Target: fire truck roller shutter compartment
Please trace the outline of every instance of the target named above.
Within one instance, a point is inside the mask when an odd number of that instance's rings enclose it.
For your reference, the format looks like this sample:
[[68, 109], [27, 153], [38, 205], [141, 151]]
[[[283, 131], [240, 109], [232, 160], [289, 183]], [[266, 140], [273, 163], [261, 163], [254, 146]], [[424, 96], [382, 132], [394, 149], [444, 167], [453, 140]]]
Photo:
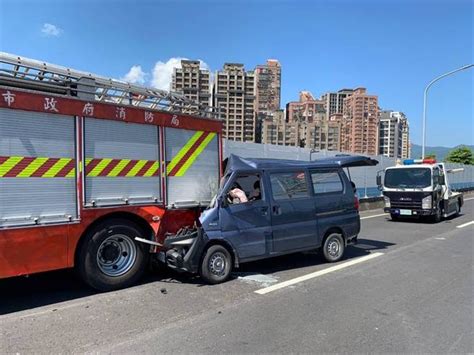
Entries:
[[5, 227], [65, 222], [77, 219], [77, 205], [75, 143], [75, 118], [71, 116], [6, 109], [0, 109], [0, 227]]
[[199, 131], [171, 128], [166, 128], [165, 132], [166, 142], [166, 161], [168, 205], [176, 207], [198, 205], [207, 205], [217, 191], [218, 187], [219, 171], [218, 134], [214, 132]]
[[158, 130], [157, 126], [98, 119], [86, 118], [84, 123], [85, 181], [85, 198], [86, 206], [109, 206], [113, 205], [153, 203], [160, 201], [159, 146]]

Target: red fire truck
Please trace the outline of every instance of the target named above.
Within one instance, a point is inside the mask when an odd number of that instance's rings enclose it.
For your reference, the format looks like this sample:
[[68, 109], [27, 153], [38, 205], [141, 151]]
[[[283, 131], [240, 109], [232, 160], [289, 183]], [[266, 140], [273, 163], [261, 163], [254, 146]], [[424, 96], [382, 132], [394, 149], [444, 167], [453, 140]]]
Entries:
[[145, 270], [151, 254], [159, 251], [167, 233], [174, 233], [183, 227], [193, 225], [203, 207], [207, 205], [218, 187], [222, 157], [221, 133], [222, 125], [217, 113], [208, 107], [202, 107], [180, 95], [143, 87], [0, 52], [0, 279], [57, 269], [74, 267], [86, 283], [99, 290], [110, 290], [125, 287], [137, 281]]

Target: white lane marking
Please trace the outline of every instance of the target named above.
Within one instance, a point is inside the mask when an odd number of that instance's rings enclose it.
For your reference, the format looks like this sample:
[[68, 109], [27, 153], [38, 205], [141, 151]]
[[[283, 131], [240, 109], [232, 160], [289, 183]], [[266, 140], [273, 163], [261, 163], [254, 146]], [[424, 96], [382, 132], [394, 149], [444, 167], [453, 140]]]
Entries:
[[474, 200], [474, 197], [472, 197], [470, 198], [464, 199], [464, 201]]
[[346, 268], [353, 265], [361, 263], [380, 256], [385, 254], [380, 252], [375, 252], [363, 257], [362, 257], [342, 263], [338, 265], [321, 270], [289, 280], [280, 283], [264, 288], [254, 291], [256, 293], [262, 295], [296, 284], [317, 277], [333, 272]]
[[455, 227], [458, 228], [463, 228], [469, 225], [474, 224], [474, 221], [469, 221], [471, 222], [468, 222], [464, 224], [457, 226]]
[[359, 218], [362, 219], [360, 220], [366, 219], [378, 217], [382, 216], [386, 216], [389, 214], [384, 213], [382, 214], [373, 215]]
[[442, 237], [437, 237], [434, 239], [439, 240], [446, 240], [446, 238]]

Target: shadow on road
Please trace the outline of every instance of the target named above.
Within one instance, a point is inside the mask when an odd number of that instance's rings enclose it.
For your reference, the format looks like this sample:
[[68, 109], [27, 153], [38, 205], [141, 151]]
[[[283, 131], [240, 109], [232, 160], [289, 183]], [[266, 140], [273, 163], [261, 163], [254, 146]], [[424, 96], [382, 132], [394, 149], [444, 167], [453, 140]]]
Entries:
[[[86, 297], [97, 293], [78, 279], [72, 270], [62, 270], [38, 274], [27, 277], [18, 277], [4, 280], [0, 280], [0, 315], [21, 311]], [[321, 252], [314, 251], [287, 255], [244, 264], [236, 271], [240, 273], [272, 274], [281, 271], [298, 269], [326, 263]], [[199, 277], [187, 274], [178, 273], [166, 268], [162, 268], [147, 273], [140, 284], [146, 284], [156, 282], [158, 287], [166, 288], [167, 283], [180, 283], [193, 284], [197, 287], [208, 286], [201, 282]], [[395, 244], [376, 240], [360, 239], [357, 246], [349, 246], [346, 250], [345, 260], [366, 255], [375, 250], [385, 249]]]
[[[281, 271], [298, 269], [327, 263], [324, 258], [321, 251], [312, 251], [310, 252], [306, 252], [293, 254], [242, 264], [238, 271], [241, 272], [253, 273], [270, 274]], [[372, 251], [387, 249], [387, 248], [396, 244], [382, 241], [365, 239], [359, 239], [358, 244], [354, 246], [347, 247], [343, 261], [367, 255]]]

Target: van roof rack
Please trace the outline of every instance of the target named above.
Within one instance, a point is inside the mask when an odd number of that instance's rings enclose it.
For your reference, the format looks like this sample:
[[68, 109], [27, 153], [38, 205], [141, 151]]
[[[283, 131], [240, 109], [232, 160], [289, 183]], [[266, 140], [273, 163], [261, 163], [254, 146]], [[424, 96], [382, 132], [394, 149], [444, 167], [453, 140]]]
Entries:
[[181, 94], [158, 89], [141, 86], [114, 79], [102, 77], [97, 75], [18, 56], [4, 52], [0, 52], [0, 85], [77, 97], [81, 99], [145, 108], [220, 120], [219, 112], [215, 108], [197, 103]]

